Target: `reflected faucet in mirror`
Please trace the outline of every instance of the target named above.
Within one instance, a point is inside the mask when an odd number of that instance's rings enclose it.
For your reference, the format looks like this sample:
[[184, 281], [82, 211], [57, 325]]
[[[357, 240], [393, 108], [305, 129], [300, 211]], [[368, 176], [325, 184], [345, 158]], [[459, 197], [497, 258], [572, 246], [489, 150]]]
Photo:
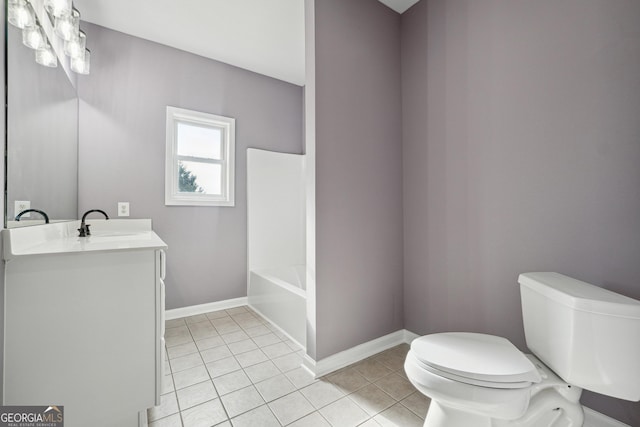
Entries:
[[83, 214], [81, 221], [81, 225], [79, 229], [78, 228], [79, 233], [79, 237], [85, 237], [91, 235], [90, 230], [89, 231], [90, 224], [86, 224], [85, 220], [87, 216], [91, 213], [96, 212], [100, 213], [105, 216], [105, 220], [109, 220], [109, 218], [107, 214], [102, 210], [98, 209], [91, 209], [93, 210], [89, 210]]
[[20, 221], [20, 219], [24, 214], [32, 212], [37, 213], [38, 213], [43, 216], [44, 219], [46, 224], [49, 224], [49, 218], [47, 214], [44, 211], [36, 209], [27, 209], [22, 211], [15, 217], [15, 221]]

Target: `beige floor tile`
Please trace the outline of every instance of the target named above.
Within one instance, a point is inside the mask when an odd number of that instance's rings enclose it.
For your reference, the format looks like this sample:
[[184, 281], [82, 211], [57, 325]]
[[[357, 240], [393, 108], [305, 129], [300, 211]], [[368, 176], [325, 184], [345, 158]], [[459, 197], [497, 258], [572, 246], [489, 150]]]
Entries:
[[246, 387], [252, 384], [250, 380], [247, 376], [244, 371], [238, 370], [233, 372], [214, 378], [213, 382], [215, 386], [218, 393], [222, 396]]
[[184, 319], [187, 324], [191, 324], [205, 321], [209, 321], [206, 315], [204, 314], [200, 314], [198, 315], [191, 316], [184, 318]]
[[182, 427], [182, 422], [181, 417], [179, 413], [177, 413], [150, 423], [149, 422], [149, 427]]
[[236, 416], [258, 407], [264, 404], [264, 401], [254, 386], [247, 387], [221, 397], [224, 406], [230, 418], [236, 417]]
[[359, 425], [358, 427], [380, 427], [380, 424], [376, 421], [374, 419], [370, 419], [365, 422]]
[[227, 416], [219, 399], [215, 399], [188, 409], [181, 412], [183, 421], [184, 427], [209, 427], [227, 420]]
[[189, 336], [190, 334], [189, 328], [188, 328], [186, 324], [177, 327], [171, 328], [165, 330], [165, 338], [180, 336]]
[[235, 321], [231, 320], [230, 322], [226, 322], [219, 325], [215, 325], [216, 329], [220, 335], [230, 334], [232, 333], [239, 332], [243, 332], [242, 329]]
[[225, 345], [218, 346], [204, 350], [203, 349], [200, 353], [205, 363], [207, 363], [230, 357], [233, 355], [229, 348]]
[[400, 370], [404, 368], [405, 357], [400, 353], [394, 349], [390, 349], [373, 358], [376, 361], [395, 371]]
[[263, 347], [281, 342], [280, 338], [276, 336], [276, 335], [269, 331], [267, 334], [252, 337], [253, 340], [258, 346]]
[[317, 409], [319, 409], [345, 396], [345, 393], [343, 392], [331, 382], [320, 380], [304, 388], [300, 389], [300, 391], [311, 404]]
[[261, 348], [264, 353], [271, 359], [283, 356], [292, 352], [291, 348], [287, 344], [283, 342], [279, 342], [274, 344], [268, 345]]
[[173, 378], [171, 374], [167, 375], [164, 375], [162, 379], [161, 380], [161, 394], [166, 394], [175, 391], [174, 383], [173, 382]]
[[161, 403], [159, 406], [153, 407], [148, 410], [148, 421], [154, 421], [160, 419], [179, 412], [178, 402], [177, 401], [175, 391], [161, 396]]
[[176, 373], [198, 366], [203, 365], [204, 363], [199, 353], [190, 354], [190, 355], [174, 358], [169, 361], [171, 366], [172, 372]]
[[298, 390], [309, 385], [317, 381], [307, 370], [299, 366], [298, 368], [285, 372], [285, 374], [290, 381], [295, 385]]
[[319, 412], [315, 411], [308, 415], [289, 425], [288, 427], [330, 427], [330, 424], [321, 416]]
[[372, 383], [366, 386], [349, 395], [349, 397], [353, 400], [370, 415], [372, 416], [390, 407], [396, 403], [394, 399]]
[[198, 352], [198, 348], [195, 343], [193, 341], [183, 344], [173, 347], [167, 348], [168, 358], [172, 359], [184, 356]]
[[180, 318], [178, 319], [174, 319], [165, 321], [165, 329], [168, 329], [182, 326], [186, 325], [184, 318]]
[[167, 349], [172, 347], [191, 342], [193, 342], [193, 338], [189, 333], [188, 335], [166, 336], [165, 337], [165, 342]]
[[222, 318], [229, 317], [229, 315], [223, 310], [219, 310], [221, 311], [216, 311], [207, 313], [205, 314], [209, 320], [217, 319]]
[[286, 372], [300, 367], [302, 364], [302, 357], [295, 353], [289, 353], [289, 354], [272, 359], [274, 363], [282, 372]]
[[[245, 328], [245, 332], [252, 338], [269, 334], [271, 333], [271, 330], [267, 328], [262, 322], [259, 326], [252, 327], [248, 328]], [[263, 344], [259, 344], [257, 345], [261, 345]]]
[[335, 427], [354, 427], [366, 421], [369, 417], [366, 412], [353, 401], [347, 397], [343, 397], [337, 401], [319, 410], [322, 416], [329, 421], [330, 424]]
[[209, 374], [204, 366], [197, 366], [197, 367], [185, 370], [178, 373], [173, 374], [173, 378], [176, 390], [178, 390], [210, 379]]
[[251, 351], [239, 354], [235, 356], [238, 362], [242, 367], [246, 367], [261, 363], [268, 360], [267, 356], [259, 349], [256, 349]]
[[384, 427], [422, 427], [425, 421], [399, 403], [398, 403], [374, 417], [375, 422], [376, 421]]
[[343, 391], [348, 394], [353, 392], [369, 384], [369, 381], [364, 378], [358, 371], [351, 367], [349, 367], [338, 372], [334, 374], [331, 374], [326, 378], [333, 383]]
[[221, 335], [226, 344], [229, 344], [245, 340], [250, 338], [244, 331], [240, 330], [239, 331], [229, 332], [231, 333], [226, 333]]
[[241, 369], [241, 367], [238, 363], [234, 357], [230, 357], [218, 360], [206, 364], [206, 367], [212, 379], [235, 371]]
[[286, 425], [303, 417], [314, 411], [313, 407], [304, 397], [300, 392], [294, 392], [287, 395], [268, 404], [271, 409], [282, 425]]
[[244, 368], [245, 373], [246, 373], [253, 383], [257, 383], [273, 377], [279, 375], [281, 372], [273, 363], [272, 361], [267, 361], [260, 363]]
[[395, 374], [390, 374], [376, 381], [375, 384], [392, 397], [398, 401], [403, 399], [416, 391], [412, 384], [407, 380], [399, 375]]
[[248, 312], [247, 307], [245, 306], [241, 306], [232, 308], [226, 310], [227, 314], [231, 316], [232, 315]]
[[197, 340], [195, 344], [200, 352], [201, 351], [227, 344], [224, 341], [221, 336], [212, 336], [214, 337], [203, 338], [205, 339]]
[[250, 339], [244, 340], [229, 344], [228, 346], [230, 350], [234, 355], [247, 352], [253, 350], [257, 349], [258, 347], [254, 341]]
[[190, 386], [177, 391], [177, 396], [178, 402], [182, 411], [189, 408], [193, 407], [208, 401], [218, 398], [218, 396], [212, 382], [210, 380]]
[[417, 391], [412, 394], [401, 401], [400, 403], [407, 408], [420, 417], [424, 419], [426, 416], [431, 400], [429, 398], [418, 391]]
[[263, 405], [243, 414], [233, 418], [232, 422], [234, 427], [280, 427], [280, 424], [267, 405]]
[[367, 359], [352, 366], [356, 370], [369, 381], [374, 381], [379, 379], [391, 373], [393, 371], [382, 364], [372, 359]]
[[284, 374], [280, 374], [276, 376], [259, 383], [255, 384], [256, 389], [258, 390], [266, 402], [271, 402], [296, 390], [295, 386], [288, 380]]

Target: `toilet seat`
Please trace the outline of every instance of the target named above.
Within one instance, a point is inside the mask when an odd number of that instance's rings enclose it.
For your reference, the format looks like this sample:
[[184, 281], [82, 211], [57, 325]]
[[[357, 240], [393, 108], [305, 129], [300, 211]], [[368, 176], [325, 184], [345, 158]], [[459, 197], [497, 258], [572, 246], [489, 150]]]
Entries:
[[541, 382], [541, 378], [537, 369], [526, 356], [505, 338], [490, 335], [473, 333], [442, 333], [424, 336], [413, 341], [411, 345], [411, 352], [422, 369], [451, 380], [473, 385], [492, 388], [506, 389], [527, 388], [533, 383]]

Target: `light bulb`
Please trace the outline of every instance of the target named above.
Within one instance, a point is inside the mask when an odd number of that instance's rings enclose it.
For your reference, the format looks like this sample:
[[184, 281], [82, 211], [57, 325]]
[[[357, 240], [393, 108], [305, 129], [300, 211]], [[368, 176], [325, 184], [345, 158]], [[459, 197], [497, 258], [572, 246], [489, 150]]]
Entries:
[[81, 30], [76, 34], [68, 41], [64, 42], [64, 51], [66, 55], [72, 58], [83, 56], [85, 51], [86, 45], [86, 34]]
[[72, 11], [72, 0], [45, 0], [44, 3], [45, 9], [53, 16], [57, 18], [66, 15], [70, 15]]
[[34, 26], [26, 27], [22, 30], [23, 40], [23, 44], [30, 48], [37, 50], [45, 47], [47, 42], [43, 31], [41, 27], [36, 23]]
[[77, 34], [79, 30], [80, 14], [78, 10], [74, 8], [70, 14], [61, 16], [55, 18], [55, 33], [61, 38], [66, 41], [69, 41], [73, 36]]
[[21, 29], [35, 25], [35, 15], [29, 3], [24, 0], [9, 0], [8, 7], [8, 14], [7, 19], [9, 23]]
[[44, 66], [53, 68], [57, 67], [58, 62], [57, 57], [51, 46], [47, 44], [44, 48], [36, 50], [36, 62]]
[[90, 71], [90, 49], [85, 49], [84, 55], [77, 57], [71, 57], [71, 70], [79, 74], [83, 74], [87, 75]]

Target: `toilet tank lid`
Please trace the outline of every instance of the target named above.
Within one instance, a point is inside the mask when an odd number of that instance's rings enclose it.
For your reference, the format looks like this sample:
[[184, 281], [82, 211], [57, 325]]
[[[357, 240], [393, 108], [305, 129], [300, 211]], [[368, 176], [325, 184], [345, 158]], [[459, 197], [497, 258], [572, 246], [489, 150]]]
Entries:
[[640, 301], [627, 297], [597, 286], [554, 272], [532, 272], [520, 274], [518, 281], [520, 285], [528, 288], [546, 297], [573, 309], [592, 313], [620, 317], [640, 319]]

